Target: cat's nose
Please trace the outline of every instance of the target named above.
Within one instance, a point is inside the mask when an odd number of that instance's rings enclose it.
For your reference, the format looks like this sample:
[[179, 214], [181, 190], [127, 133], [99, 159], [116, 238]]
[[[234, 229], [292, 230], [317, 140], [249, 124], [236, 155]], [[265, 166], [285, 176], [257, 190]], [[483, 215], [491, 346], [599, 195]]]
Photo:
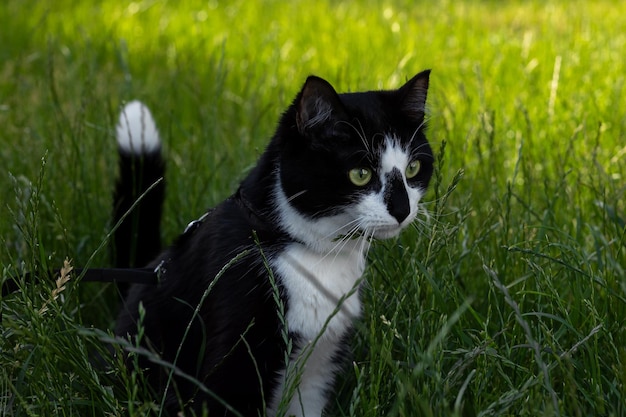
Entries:
[[387, 174], [387, 188], [385, 192], [385, 200], [388, 212], [392, 216], [401, 224], [406, 219], [410, 213], [410, 207], [408, 195], [405, 184], [403, 180], [402, 175], [398, 169], [394, 168], [391, 173]]
[[410, 208], [408, 203], [408, 199], [406, 196], [406, 191], [402, 189], [402, 192], [394, 193], [395, 194], [404, 194], [404, 198], [399, 196], [393, 200], [388, 204], [388, 211], [398, 222], [400, 224], [407, 218], [410, 212]]

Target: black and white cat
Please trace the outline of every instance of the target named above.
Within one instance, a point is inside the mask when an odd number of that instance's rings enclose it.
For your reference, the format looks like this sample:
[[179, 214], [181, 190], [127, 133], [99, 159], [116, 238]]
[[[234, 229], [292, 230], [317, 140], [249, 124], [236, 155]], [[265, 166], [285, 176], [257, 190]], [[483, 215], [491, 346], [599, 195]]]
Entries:
[[[330, 83], [311, 75], [280, 120], [275, 134], [254, 168], [231, 196], [189, 227], [171, 247], [156, 257], [151, 266], [160, 268], [160, 285], [132, 285], [117, 321], [116, 334], [124, 337], [138, 335], [139, 303], [145, 308], [142, 345], [177, 367], [177, 372], [168, 384], [169, 369], [142, 358], [149, 382], [160, 395], [165, 395], [168, 411], [209, 408], [209, 416], [235, 415], [252, 416], [321, 416], [348, 344], [352, 321], [361, 315], [359, 288], [371, 240], [395, 237], [415, 219], [433, 170], [433, 155], [424, 133], [429, 71], [422, 71], [397, 90], [337, 94]], [[123, 170], [115, 197], [119, 208], [133, 200], [130, 173], [143, 172], [146, 185], [162, 174], [159, 137], [148, 109], [136, 101], [123, 109], [117, 131]], [[141, 202], [137, 230], [150, 229], [140, 223], [157, 223], [161, 204], [153, 201], [154, 208]], [[128, 250], [128, 230], [119, 229], [118, 250]], [[139, 236], [138, 254], [144, 244]], [[135, 163], [136, 170], [124, 168]]]

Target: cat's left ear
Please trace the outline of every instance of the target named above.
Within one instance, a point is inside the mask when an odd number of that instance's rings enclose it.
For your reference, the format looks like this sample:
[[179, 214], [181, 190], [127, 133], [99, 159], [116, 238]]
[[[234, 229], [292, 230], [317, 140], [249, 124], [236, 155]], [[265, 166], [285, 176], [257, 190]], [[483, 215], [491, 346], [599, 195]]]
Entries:
[[424, 118], [426, 105], [427, 91], [428, 91], [430, 70], [425, 70], [416, 75], [398, 90], [401, 108], [405, 115], [415, 122], [421, 123]]
[[309, 76], [306, 81], [297, 99], [296, 107], [297, 111], [296, 116], [296, 121], [299, 132], [303, 135], [310, 133], [331, 135], [338, 121], [345, 118], [345, 109], [338, 95], [330, 83], [321, 78], [314, 76]]

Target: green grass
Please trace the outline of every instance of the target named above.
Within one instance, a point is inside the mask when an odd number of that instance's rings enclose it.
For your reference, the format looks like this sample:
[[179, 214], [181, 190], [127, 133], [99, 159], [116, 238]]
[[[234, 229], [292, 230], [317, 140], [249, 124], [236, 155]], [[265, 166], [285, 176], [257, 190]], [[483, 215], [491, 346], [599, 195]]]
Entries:
[[[626, 103], [625, 97], [626, 3], [614, 1], [320, 2], [177, 2], [157, 1], [47, 2], [7, 0], [0, 9], [0, 224], [2, 279], [26, 271], [60, 268], [67, 256], [77, 266], [109, 264], [108, 248], [100, 249], [112, 227], [109, 214], [117, 163], [113, 131], [120, 103], [136, 97], [150, 105], [162, 133], [169, 165], [164, 233], [168, 242], [206, 209], [229, 195], [266, 145], [279, 116], [311, 72], [326, 78], [341, 91], [396, 87], [423, 68], [431, 68], [429, 139], [438, 155], [438, 169], [428, 196], [429, 222], [404, 233], [397, 241], [378, 243], [372, 253], [364, 294], [365, 315], [357, 325], [353, 361], [341, 376], [329, 416], [626, 415]], [[53, 298], [54, 282], [37, 282], [1, 300], [0, 375], [0, 410], [8, 415], [146, 415], [153, 405], [140, 402], [141, 375], [123, 373], [119, 363], [110, 372], [126, 380], [121, 388], [89, 362], [102, 345], [91, 329], [110, 330], [115, 316], [115, 293], [107, 285], [79, 283], [74, 276]]]

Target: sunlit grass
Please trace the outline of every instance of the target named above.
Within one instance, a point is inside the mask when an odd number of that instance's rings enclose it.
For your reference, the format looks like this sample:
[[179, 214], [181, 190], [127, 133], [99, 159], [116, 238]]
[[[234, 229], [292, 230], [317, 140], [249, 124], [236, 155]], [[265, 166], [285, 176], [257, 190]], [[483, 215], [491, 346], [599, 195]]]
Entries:
[[[395, 87], [422, 69], [433, 68], [429, 98], [430, 126], [428, 136], [439, 156], [438, 171], [426, 203], [432, 218], [394, 242], [379, 243], [372, 253], [365, 295], [365, 317], [357, 324], [353, 361], [340, 380], [331, 415], [625, 415], [626, 391], [626, 202], [626, 103], [625, 99], [626, 3], [606, 1], [330, 2], [169, 2], [165, 1], [95, 2], [8, 0], [0, 9], [0, 199], [1, 276], [61, 267], [66, 257], [79, 267], [89, 259], [110, 230], [111, 188], [117, 171], [113, 129], [120, 103], [138, 97], [151, 107], [163, 136], [168, 163], [168, 195], [163, 232], [170, 241], [187, 223], [230, 194], [265, 146], [281, 113], [310, 73], [325, 77], [341, 91]], [[109, 287], [69, 280], [43, 316], [39, 312], [55, 287], [54, 281], [37, 282], [2, 301], [3, 322], [0, 343], [0, 410], [20, 415], [147, 413], [153, 406], [139, 403], [140, 377], [112, 370], [125, 384], [115, 387], [92, 363], [100, 342], [86, 328], [109, 328], [115, 316], [115, 296]], [[465, 172], [453, 191], [447, 192], [460, 168]], [[94, 256], [99, 266], [109, 264], [107, 252]]]

